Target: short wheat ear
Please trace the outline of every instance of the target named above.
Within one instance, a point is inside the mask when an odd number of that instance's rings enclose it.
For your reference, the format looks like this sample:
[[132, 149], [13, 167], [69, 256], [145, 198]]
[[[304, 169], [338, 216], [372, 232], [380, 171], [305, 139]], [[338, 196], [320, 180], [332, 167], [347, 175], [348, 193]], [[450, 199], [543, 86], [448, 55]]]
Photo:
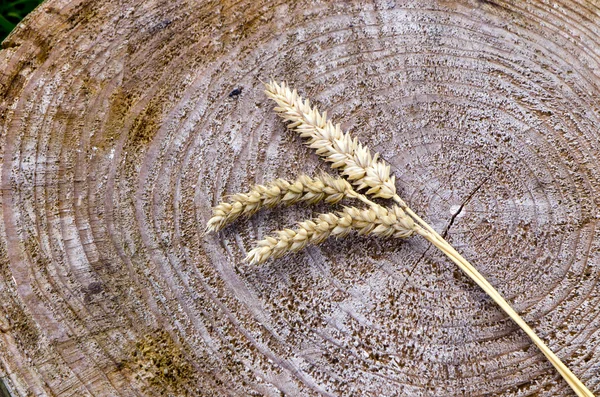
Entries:
[[212, 208], [212, 215], [207, 224], [206, 233], [218, 231], [230, 224], [240, 217], [249, 217], [263, 208], [272, 208], [278, 205], [290, 205], [302, 202], [309, 204], [314, 204], [323, 201], [329, 204], [334, 204], [345, 198], [359, 198], [357, 194], [346, 180], [322, 173], [312, 178], [303, 174], [294, 181], [287, 181], [283, 179], [277, 179], [264, 185], [253, 185], [247, 193], [240, 193], [232, 195], [227, 202], [223, 202]]
[[[342, 133], [339, 124], [334, 125], [327, 117], [326, 112], [320, 113], [316, 107], [311, 107], [309, 100], [301, 98], [296, 90], [292, 90], [284, 83], [278, 84], [272, 80], [266, 87], [265, 93], [279, 105], [274, 110], [288, 123], [288, 128], [297, 131], [303, 137], [308, 139], [307, 144], [327, 161], [332, 163], [332, 167], [342, 169], [344, 175], [361, 189], [368, 187], [366, 194], [371, 194], [376, 197], [393, 199], [420, 227], [414, 230], [434, 245], [456, 264], [492, 298], [526, 333], [552, 364], [579, 397], [593, 397], [593, 395], [585, 386], [545, 344], [487, 280], [461, 255], [430, 226], [415, 213], [396, 193], [394, 176], [390, 176], [390, 166], [380, 159], [376, 152], [373, 156], [369, 149], [351, 137], [349, 133]], [[261, 249], [265, 252], [268, 242]], [[369, 202], [365, 197], [362, 201]]]

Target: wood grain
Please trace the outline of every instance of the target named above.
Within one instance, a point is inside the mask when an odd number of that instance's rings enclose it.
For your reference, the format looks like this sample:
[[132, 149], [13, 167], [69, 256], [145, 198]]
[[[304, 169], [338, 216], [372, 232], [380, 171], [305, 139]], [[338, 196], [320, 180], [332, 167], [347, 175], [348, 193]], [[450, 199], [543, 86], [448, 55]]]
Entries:
[[417, 237], [404, 243], [353, 236], [252, 268], [241, 261], [256, 239], [326, 208], [301, 206], [264, 212], [217, 235], [201, 236], [212, 206], [228, 194], [246, 190], [252, 184], [328, 168], [275, 116], [260, 84], [271, 77], [288, 81], [392, 164], [400, 195], [477, 267], [584, 383], [600, 394], [600, 244], [598, 227], [600, 196], [600, 4], [595, 1], [443, 1], [439, 0], [331, 1], [90, 1], [47, 0], [4, 41], [0, 57], [1, 126], [0, 133], [0, 377], [13, 396], [485, 396], [573, 396], [570, 389], [519, 328], [449, 261]]

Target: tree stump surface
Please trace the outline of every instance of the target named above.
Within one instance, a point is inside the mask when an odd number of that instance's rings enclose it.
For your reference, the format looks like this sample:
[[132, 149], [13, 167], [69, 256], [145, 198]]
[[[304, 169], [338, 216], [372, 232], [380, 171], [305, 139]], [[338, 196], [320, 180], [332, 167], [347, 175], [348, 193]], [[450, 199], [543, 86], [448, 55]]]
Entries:
[[251, 184], [329, 169], [273, 112], [260, 80], [286, 80], [391, 164], [401, 196], [485, 275], [579, 378], [600, 395], [600, 243], [598, 227], [600, 196], [600, 4], [596, 1], [411, 0], [353, 1], [85, 1], [51, 0], [39, 6], [3, 43], [1, 58], [0, 202], [0, 378], [11, 396], [574, 396], [572, 391], [527, 337], [484, 293], [441, 254], [417, 237], [404, 241], [349, 236], [255, 267], [242, 262], [256, 239], [330, 209], [304, 206], [264, 211], [217, 234], [202, 236], [211, 208], [229, 194], [246, 191]]

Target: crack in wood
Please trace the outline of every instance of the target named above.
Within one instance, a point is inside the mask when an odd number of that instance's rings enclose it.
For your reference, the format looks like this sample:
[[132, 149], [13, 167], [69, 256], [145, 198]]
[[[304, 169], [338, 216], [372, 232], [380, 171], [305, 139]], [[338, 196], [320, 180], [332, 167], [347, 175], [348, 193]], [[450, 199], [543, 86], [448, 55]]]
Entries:
[[485, 184], [498, 169], [502, 163], [503, 159], [502, 157], [499, 164], [495, 166], [493, 170], [473, 189], [461, 204], [456, 212], [452, 216], [444, 230], [441, 235], [445, 240], [449, 231], [453, 224], [454, 224], [455, 220], [462, 211], [466, 205], [470, 202], [475, 195]]

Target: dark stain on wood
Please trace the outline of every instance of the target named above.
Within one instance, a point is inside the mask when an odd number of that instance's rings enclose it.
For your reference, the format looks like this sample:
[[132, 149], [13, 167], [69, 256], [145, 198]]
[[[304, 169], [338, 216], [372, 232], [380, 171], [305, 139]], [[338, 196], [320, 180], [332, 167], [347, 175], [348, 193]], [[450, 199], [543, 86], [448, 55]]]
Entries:
[[[150, 387], [165, 391], [170, 394], [175, 393], [178, 395], [188, 395], [190, 385], [195, 377], [196, 370], [184, 355], [181, 349], [175, 342], [169, 333], [163, 330], [156, 330], [142, 337], [136, 344], [135, 348], [131, 354], [130, 368], [135, 373], [138, 380], [144, 380], [148, 383]], [[120, 363], [121, 368], [125, 366], [125, 363]]]
[[135, 147], [145, 145], [151, 141], [160, 127], [162, 116], [162, 108], [159, 100], [153, 100], [146, 107], [143, 113], [137, 117], [130, 133], [130, 144]]

